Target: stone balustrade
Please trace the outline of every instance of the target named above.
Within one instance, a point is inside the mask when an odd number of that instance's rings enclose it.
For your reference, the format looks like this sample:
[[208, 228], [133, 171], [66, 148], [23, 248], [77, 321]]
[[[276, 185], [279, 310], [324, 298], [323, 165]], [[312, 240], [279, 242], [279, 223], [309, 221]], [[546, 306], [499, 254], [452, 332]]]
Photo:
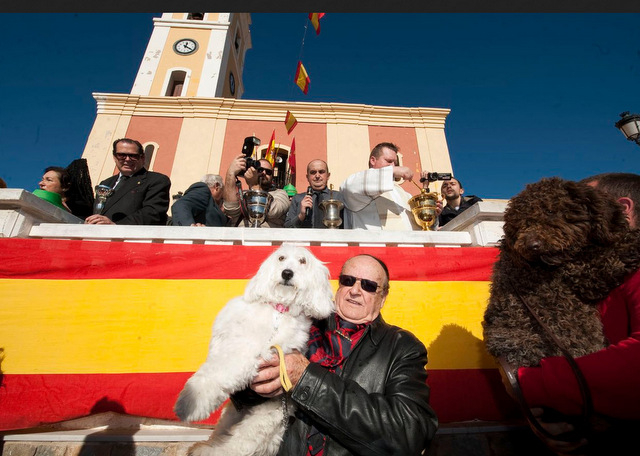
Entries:
[[294, 242], [302, 245], [361, 246], [452, 247], [495, 246], [502, 236], [502, 215], [506, 206], [506, 200], [485, 200], [471, 207], [438, 231], [385, 231], [314, 229], [288, 229], [280, 228], [260, 229], [240, 227], [203, 227], [104, 225], [84, 225], [80, 219], [22, 189], [0, 189], [0, 236], [7, 237], [139, 242], [228, 245], [276, 245], [285, 242]]

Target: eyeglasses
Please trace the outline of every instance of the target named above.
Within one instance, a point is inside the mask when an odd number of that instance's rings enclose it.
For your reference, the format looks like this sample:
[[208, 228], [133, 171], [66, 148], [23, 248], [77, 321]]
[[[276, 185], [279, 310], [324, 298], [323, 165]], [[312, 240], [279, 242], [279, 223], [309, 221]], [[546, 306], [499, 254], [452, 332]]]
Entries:
[[257, 169], [258, 173], [262, 173], [263, 172], [268, 175], [270, 176], [273, 175], [273, 170], [271, 169], [266, 168], [262, 167], [260, 167]]
[[359, 278], [349, 275], [339, 275], [339, 281], [340, 285], [350, 287], [354, 285], [356, 281], [360, 281], [361, 288], [365, 291], [371, 293], [375, 293], [380, 286], [379, 286], [377, 282], [367, 279]]
[[114, 153], [114, 156], [119, 160], [123, 161], [127, 158], [131, 159], [132, 160], [137, 160], [141, 158], [143, 154], [134, 154], [118, 153]]

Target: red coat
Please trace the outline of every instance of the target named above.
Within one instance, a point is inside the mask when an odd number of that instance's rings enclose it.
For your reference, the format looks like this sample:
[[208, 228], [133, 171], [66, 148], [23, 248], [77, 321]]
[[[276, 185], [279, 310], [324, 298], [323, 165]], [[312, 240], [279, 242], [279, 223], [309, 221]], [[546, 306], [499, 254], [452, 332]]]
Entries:
[[[576, 359], [588, 383], [592, 396], [595, 411], [612, 417], [627, 419], [640, 419], [640, 269], [634, 273], [621, 285], [610, 293], [598, 306], [605, 334], [611, 345], [597, 352]], [[540, 367], [523, 367], [518, 370], [519, 382], [527, 404], [531, 407], [543, 406], [552, 408], [569, 415], [577, 415], [581, 413], [581, 399], [580, 392], [575, 376], [564, 357], [550, 357], [542, 360]]]

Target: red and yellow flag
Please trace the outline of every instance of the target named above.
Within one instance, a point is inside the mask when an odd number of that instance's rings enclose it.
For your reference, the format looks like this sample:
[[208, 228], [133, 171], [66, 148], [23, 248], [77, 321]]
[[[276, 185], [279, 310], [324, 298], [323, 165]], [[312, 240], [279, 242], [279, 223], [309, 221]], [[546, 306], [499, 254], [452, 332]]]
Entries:
[[275, 160], [274, 154], [275, 150], [275, 130], [274, 128], [266, 153], [265, 158], [269, 161], [272, 166], [274, 166]]
[[[231, 298], [242, 295], [248, 281], [277, 246], [265, 246], [146, 243], [0, 238], [0, 327], [2, 355], [2, 386], [0, 390], [0, 430], [27, 428], [108, 411], [177, 421], [172, 406], [190, 375], [206, 360], [213, 319]], [[483, 247], [450, 248], [393, 246], [373, 247], [335, 244], [326, 246], [313, 245], [307, 248], [328, 267], [334, 290], [338, 287], [337, 278], [345, 261], [359, 254], [374, 254], [388, 265], [392, 290], [382, 311], [384, 320], [412, 331], [429, 349], [428, 380], [432, 394], [431, 403], [442, 423], [477, 420], [497, 422], [520, 414], [516, 404], [506, 393], [494, 361], [483, 348], [481, 323], [489, 294], [491, 271], [499, 249]], [[215, 425], [219, 410], [203, 422]]]
[[320, 19], [326, 14], [324, 13], [309, 13], [309, 19], [314, 27], [315, 31], [318, 36], [320, 32]]
[[287, 133], [290, 134], [297, 124], [297, 120], [295, 116], [289, 111], [287, 111], [284, 123], [287, 129]]
[[288, 161], [289, 165], [289, 171], [291, 175], [295, 174], [296, 172], [296, 168], [295, 147], [295, 136], [292, 141], [291, 148]]
[[308, 94], [309, 82], [310, 84], [310, 79], [301, 61], [299, 61], [298, 64], [297, 69], [294, 80], [296, 84], [300, 87], [304, 94]]

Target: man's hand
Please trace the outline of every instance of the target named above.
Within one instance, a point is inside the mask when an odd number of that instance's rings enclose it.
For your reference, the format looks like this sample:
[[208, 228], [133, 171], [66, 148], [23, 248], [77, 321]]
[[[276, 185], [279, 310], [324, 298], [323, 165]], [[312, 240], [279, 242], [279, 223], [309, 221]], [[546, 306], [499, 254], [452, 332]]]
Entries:
[[90, 216], [86, 218], [84, 223], [87, 224], [115, 224], [115, 223], [111, 221], [107, 216], [95, 214]]
[[562, 434], [573, 431], [575, 430], [575, 426], [570, 423], [563, 421], [550, 421], [545, 417], [543, 416], [545, 412], [543, 408], [539, 407], [530, 408], [532, 415], [539, 420], [540, 425], [550, 434], [554, 436], [559, 436]]
[[439, 217], [443, 209], [443, 205], [441, 200], [437, 200], [436, 203], [436, 217]]
[[393, 169], [393, 175], [394, 179], [403, 179], [408, 181], [412, 179], [413, 177], [413, 172], [409, 167], [401, 166], [394, 166]]
[[574, 455], [581, 455], [586, 453], [588, 442], [584, 436], [580, 435], [577, 436], [569, 434], [575, 430], [575, 426], [569, 422], [563, 421], [560, 414], [552, 413], [552, 417], [548, 417], [548, 412], [554, 412], [550, 410], [546, 411], [542, 408], [531, 408], [530, 410], [537, 423], [548, 435], [542, 432], [534, 425], [530, 425], [531, 429], [538, 438], [544, 442], [547, 447], [559, 455], [569, 454]]
[[242, 171], [246, 170], [246, 157], [244, 154], [240, 154], [234, 158], [229, 166], [227, 173], [228, 177], [236, 178]]
[[[251, 382], [250, 387], [251, 389], [262, 396], [271, 398], [283, 394], [284, 390], [280, 381], [280, 364], [279, 357], [275, 354], [268, 360], [263, 360], [258, 368], [258, 373]], [[284, 356], [287, 373], [294, 388], [310, 362], [298, 350]]]
[[311, 195], [305, 195], [305, 197], [301, 200], [300, 207], [300, 213], [299, 211], [298, 217], [300, 221], [304, 221], [306, 217], [306, 209], [309, 208], [311, 209], [313, 205], [313, 200]]
[[426, 189], [429, 187], [430, 183], [428, 179], [428, 177], [429, 171], [424, 170], [420, 173], [420, 177], [421, 181], [423, 178], [424, 180], [422, 183], [423, 188]]
[[[536, 436], [548, 447], [553, 451], [560, 455], [570, 452], [573, 454], [581, 454], [573, 452], [588, 444], [585, 438], [576, 438], [568, 434], [576, 429], [574, 425], [564, 420], [562, 415], [549, 409], [546, 414], [544, 409], [539, 407], [529, 408], [530, 414], [527, 418], [530, 427]], [[518, 379], [518, 372], [517, 367], [511, 364], [503, 357], [498, 357], [499, 369], [501, 376], [503, 385], [505, 386], [507, 393], [523, 407], [528, 407], [521, 395]], [[538, 426], [543, 429], [541, 431]]]
[[255, 189], [259, 187], [259, 174], [257, 170], [253, 167], [251, 167], [246, 170], [244, 177], [248, 187], [251, 189]]

